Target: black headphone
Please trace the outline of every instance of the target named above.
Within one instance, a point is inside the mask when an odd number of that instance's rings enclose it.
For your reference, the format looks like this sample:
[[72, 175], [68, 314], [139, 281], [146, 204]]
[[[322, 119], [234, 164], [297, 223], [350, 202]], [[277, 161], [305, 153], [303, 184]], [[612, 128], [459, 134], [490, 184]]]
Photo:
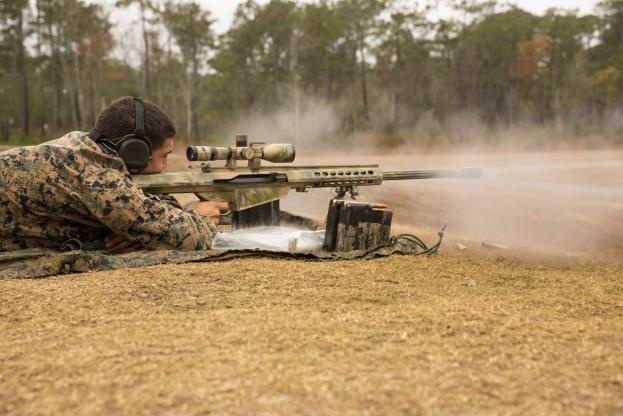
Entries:
[[135, 120], [135, 128], [134, 132], [118, 138], [110, 139], [95, 129], [93, 129], [88, 135], [104, 148], [108, 153], [115, 154], [123, 160], [130, 173], [138, 173], [146, 168], [151, 157], [151, 140], [145, 136], [144, 125], [145, 108], [142, 100], [138, 98], [134, 98]]

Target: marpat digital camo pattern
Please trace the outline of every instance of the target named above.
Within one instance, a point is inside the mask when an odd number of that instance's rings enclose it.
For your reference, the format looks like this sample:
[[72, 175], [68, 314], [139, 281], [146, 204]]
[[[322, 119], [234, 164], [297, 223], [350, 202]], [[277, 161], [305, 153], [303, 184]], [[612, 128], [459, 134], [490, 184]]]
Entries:
[[86, 242], [101, 240], [111, 232], [143, 245], [147, 249], [208, 250], [217, 230], [211, 221], [192, 212], [185, 212], [174, 199], [160, 198], [146, 194], [134, 184], [121, 158], [106, 154], [84, 132], [72, 132], [61, 138], [35, 146], [16, 148], [0, 153], [0, 218], [2, 225], [0, 232], [0, 251], [24, 249], [37, 247], [59, 249], [62, 243], [71, 238]]

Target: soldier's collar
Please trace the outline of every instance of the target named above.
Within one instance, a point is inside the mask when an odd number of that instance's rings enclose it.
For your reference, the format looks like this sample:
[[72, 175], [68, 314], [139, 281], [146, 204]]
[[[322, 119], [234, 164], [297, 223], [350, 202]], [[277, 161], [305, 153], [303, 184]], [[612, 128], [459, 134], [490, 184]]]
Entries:
[[104, 153], [115, 156], [118, 156], [118, 152], [115, 148], [113, 143], [109, 143], [107, 136], [97, 130], [97, 129], [93, 128], [87, 135], [101, 148]]
[[108, 138], [104, 135], [104, 134], [100, 132], [95, 128], [93, 128], [88, 134], [88, 136], [96, 142], [100, 140]]

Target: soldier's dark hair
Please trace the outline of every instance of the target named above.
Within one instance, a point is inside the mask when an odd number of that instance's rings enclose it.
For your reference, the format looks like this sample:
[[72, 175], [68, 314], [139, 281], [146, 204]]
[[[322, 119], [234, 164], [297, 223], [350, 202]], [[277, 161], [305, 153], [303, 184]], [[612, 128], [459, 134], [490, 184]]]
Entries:
[[[126, 96], [117, 99], [101, 111], [98, 115], [94, 127], [100, 133], [110, 139], [117, 138], [135, 132], [135, 118], [134, 97]], [[152, 146], [152, 150], [160, 148], [166, 139], [172, 138], [177, 134], [173, 123], [166, 113], [157, 105], [147, 100], [143, 100], [145, 113], [144, 118], [145, 135], [150, 139]]]

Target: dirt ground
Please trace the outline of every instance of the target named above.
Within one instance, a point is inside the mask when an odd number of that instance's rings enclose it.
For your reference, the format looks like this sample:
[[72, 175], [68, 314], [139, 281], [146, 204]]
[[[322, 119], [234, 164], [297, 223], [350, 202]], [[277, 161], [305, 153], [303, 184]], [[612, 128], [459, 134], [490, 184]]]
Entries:
[[[138, 414], [311, 414], [508, 415], [519, 414], [623, 415], [623, 181], [623, 151], [544, 154], [435, 155], [353, 156], [351, 163], [379, 162], [385, 170], [481, 165], [485, 171], [481, 181], [443, 180], [388, 184], [364, 191], [364, 199], [388, 203], [395, 210], [395, 230], [417, 231], [430, 239], [443, 221], [449, 222], [447, 239], [439, 255], [431, 257], [395, 257], [366, 261], [316, 262], [252, 258], [216, 263], [170, 265], [31, 280], [0, 280], [0, 414]], [[317, 189], [308, 194], [293, 194], [283, 206], [297, 213], [315, 215], [326, 208], [329, 193]], [[481, 247], [483, 240], [509, 245], [508, 251]], [[312, 155], [298, 163], [329, 162], [325, 156]], [[456, 242], [463, 242], [469, 249], [457, 251]]]
[[244, 259], [222, 263], [167, 266], [63, 276], [39, 280], [0, 280], [0, 414], [16, 415], [29, 414], [327, 414], [425, 414], [557, 414], [614, 415], [623, 413], [623, 263], [555, 258], [528, 261], [496, 254], [469, 254], [449, 250], [435, 257], [395, 257], [379, 260], [329, 263], [263, 259]]

